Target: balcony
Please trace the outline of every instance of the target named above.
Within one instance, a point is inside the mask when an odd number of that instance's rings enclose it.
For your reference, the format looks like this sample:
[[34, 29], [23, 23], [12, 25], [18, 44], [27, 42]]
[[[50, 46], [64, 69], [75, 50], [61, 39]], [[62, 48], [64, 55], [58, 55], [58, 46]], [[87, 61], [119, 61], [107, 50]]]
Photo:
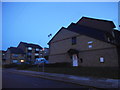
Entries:
[[32, 57], [28, 55], [27, 58], [31, 58]]
[[39, 56], [39, 53], [35, 53], [35, 56]]
[[29, 52], [29, 53], [26, 54], [29, 56], [31, 56], [33, 54]]
[[35, 60], [37, 58], [39, 58], [39, 56], [35, 56]]
[[39, 53], [39, 51], [35, 51], [35, 53]]

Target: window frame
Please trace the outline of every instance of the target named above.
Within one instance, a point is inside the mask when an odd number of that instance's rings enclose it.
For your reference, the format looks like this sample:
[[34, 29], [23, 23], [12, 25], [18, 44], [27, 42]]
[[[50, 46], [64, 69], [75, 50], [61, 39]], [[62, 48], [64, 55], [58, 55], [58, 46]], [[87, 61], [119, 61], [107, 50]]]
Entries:
[[86, 42], [88, 43], [88, 48], [92, 48], [94, 46], [92, 45], [93, 43], [92, 39], [91, 41]]
[[39, 56], [39, 53], [35, 53], [35, 56]]
[[104, 63], [105, 61], [105, 59], [102, 55], [99, 59], [100, 64], [101, 63]]
[[35, 51], [40, 51], [40, 49], [38, 48], [36, 48]]
[[77, 37], [72, 37], [72, 45], [76, 45], [77, 43]]
[[28, 50], [32, 50], [34, 48], [30, 47], [27, 47]]

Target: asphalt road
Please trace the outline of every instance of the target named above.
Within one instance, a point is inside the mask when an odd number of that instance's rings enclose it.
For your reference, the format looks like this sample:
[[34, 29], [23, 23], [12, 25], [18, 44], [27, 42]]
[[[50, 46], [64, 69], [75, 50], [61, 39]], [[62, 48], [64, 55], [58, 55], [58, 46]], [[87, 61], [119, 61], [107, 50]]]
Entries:
[[51, 80], [40, 78], [30, 76], [18, 74], [8, 72], [3, 70], [2, 75], [2, 88], [79, 88], [83, 89], [81, 88], [86, 88], [86, 87], [74, 84], [62, 82], [53, 80]]

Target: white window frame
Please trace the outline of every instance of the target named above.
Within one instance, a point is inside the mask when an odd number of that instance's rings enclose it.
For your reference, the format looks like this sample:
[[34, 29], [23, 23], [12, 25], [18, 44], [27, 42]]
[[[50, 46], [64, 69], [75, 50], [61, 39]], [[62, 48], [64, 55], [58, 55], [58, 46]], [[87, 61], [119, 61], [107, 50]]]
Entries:
[[28, 47], [28, 50], [32, 50], [32, 47]]
[[94, 42], [92, 41], [88, 41], [88, 44], [92, 44]]
[[34, 50], [38, 51], [41, 49], [37, 48]]
[[92, 43], [93, 45], [93, 41], [88, 41], [88, 48], [92, 48], [93, 47]]
[[105, 58], [104, 57], [100, 57], [100, 59], [99, 57], [100, 63], [104, 63], [105, 62]]
[[35, 56], [39, 56], [39, 53], [35, 53]]
[[88, 48], [92, 48], [93, 47], [90, 43], [90, 45], [88, 45]]

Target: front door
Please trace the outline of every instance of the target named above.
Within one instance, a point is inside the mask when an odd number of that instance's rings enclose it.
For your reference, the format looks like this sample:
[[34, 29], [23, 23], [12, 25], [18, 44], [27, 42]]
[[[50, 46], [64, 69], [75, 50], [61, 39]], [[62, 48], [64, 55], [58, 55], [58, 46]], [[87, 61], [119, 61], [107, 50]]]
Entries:
[[72, 57], [73, 62], [73, 66], [78, 66], [78, 59], [77, 54], [73, 54]]

